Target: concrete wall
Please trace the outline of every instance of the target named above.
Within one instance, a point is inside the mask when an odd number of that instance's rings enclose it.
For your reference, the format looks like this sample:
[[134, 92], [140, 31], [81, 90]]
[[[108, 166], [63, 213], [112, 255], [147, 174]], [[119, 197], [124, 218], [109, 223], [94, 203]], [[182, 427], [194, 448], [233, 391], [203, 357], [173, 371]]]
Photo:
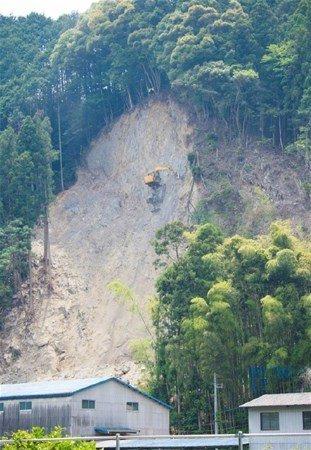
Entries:
[[[120, 426], [138, 430], [140, 434], [146, 435], [157, 434], [169, 434], [169, 411], [168, 409], [119, 383], [112, 380], [101, 385], [90, 388], [80, 393], [75, 394], [72, 399], [72, 420], [71, 435], [94, 435], [94, 427], [101, 426]], [[95, 410], [88, 410], [82, 409], [82, 399], [89, 400], [95, 400]], [[126, 411], [126, 402], [139, 402], [139, 411]]]
[[[250, 450], [300, 450], [311, 449], [311, 441], [310, 430], [303, 430], [303, 426], [302, 411], [311, 411], [311, 407], [286, 407], [282, 408], [255, 408], [249, 409], [249, 433], [259, 433], [263, 436], [250, 437]], [[277, 431], [261, 431], [260, 414], [262, 412], [279, 412], [279, 425], [280, 429]], [[271, 434], [286, 433], [301, 433], [301, 436], [268, 436]]]
[[[0, 436], [11, 433], [14, 431], [21, 429], [29, 429], [34, 426], [43, 426], [46, 430], [50, 430], [57, 426], [62, 426], [68, 434], [70, 432], [71, 400], [70, 397], [63, 398], [30, 399], [32, 402], [32, 411], [19, 411], [19, 400], [13, 400], [3, 401], [4, 405], [4, 411], [0, 413]], [[24, 399], [20, 401], [25, 401]]]

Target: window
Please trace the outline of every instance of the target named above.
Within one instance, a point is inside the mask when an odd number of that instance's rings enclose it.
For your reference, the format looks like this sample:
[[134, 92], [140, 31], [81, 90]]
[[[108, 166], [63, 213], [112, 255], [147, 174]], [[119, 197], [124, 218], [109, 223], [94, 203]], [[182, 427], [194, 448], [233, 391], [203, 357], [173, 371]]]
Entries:
[[303, 430], [311, 430], [311, 411], [305, 411], [302, 413], [303, 419]]
[[82, 408], [85, 409], [95, 409], [95, 401], [93, 400], [82, 400]]
[[4, 403], [2, 402], [0, 402], [0, 413], [3, 412], [4, 412]]
[[30, 401], [24, 401], [19, 403], [19, 407], [20, 411], [31, 411], [32, 409], [32, 402]]
[[139, 409], [139, 403], [135, 402], [127, 402], [126, 405], [126, 410], [129, 411], [138, 411]]
[[261, 429], [262, 431], [266, 431], [279, 430], [279, 413], [277, 412], [269, 412], [265, 413], [261, 413], [260, 415], [261, 423]]

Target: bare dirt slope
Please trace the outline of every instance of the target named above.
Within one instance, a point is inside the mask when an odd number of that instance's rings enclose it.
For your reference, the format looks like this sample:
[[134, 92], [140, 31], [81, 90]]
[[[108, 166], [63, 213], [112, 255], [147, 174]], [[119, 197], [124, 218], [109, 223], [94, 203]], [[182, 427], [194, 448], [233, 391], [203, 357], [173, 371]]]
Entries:
[[[107, 373], [126, 374], [133, 382], [139, 373], [131, 361], [128, 341], [147, 334], [138, 318], [129, 311], [128, 307], [115, 299], [106, 286], [112, 279], [119, 279], [133, 288], [143, 307], [153, 292], [153, 286], [156, 275], [153, 265], [154, 255], [150, 242], [158, 228], [175, 219], [187, 219], [189, 212], [187, 207], [191, 190], [192, 180], [186, 156], [191, 150], [191, 130], [186, 114], [172, 101], [161, 102], [155, 100], [120, 118], [110, 131], [103, 132], [93, 144], [80, 171], [75, 185], [57, 198], [51, 208], [51, 251], [53, 263], [53, 292], [48, 296], [40, 282], [41, 272], [40, 265], [35, 264], [34, 270], [32, 298], [25, 294], [21, 303], [14, 308], [7, 321], [2, 335], [0, 376], [2, 380], [18, 381], [56, 377], [90, 376]], [[152, 212], [153, 207], [147, 201], [151, 190], [144, 185], [144, 175], [160, 164], [170, 166], [172, 171], [163, 172], [161, 176], [164, 184], [163, 202], [159, 204], [157, 212]], [[37, 255], [42, 255], [41, 230], [32, 248]]]
[[[277, 219], [290, 219], [303, 234], [311, 228], [309, 178], [308, 170], [278, 150], [264, 147], [254, 140], [242, 147], [239, 142], [226, 142], [226, 130], [208, 121], [202, 125], [193, 117], [193, 128], [187, 114], [172, 100], [154, 100], [124, 115], [92, 144], [75, 185], [56, 199], [51, 208], [51, 241], [53, 290], [51, 294], [46, 293], [40, 260], [42, 256], [42, 230], [38, 231], [32, 250], [37, 255], [33, 262], [32, 295], [29, 285], [25, 285], [0, 335], [0, 380], [6, 381], [113, 374], [122, 375], [135, 382], [139, 376], [139, 370], [132, 361], [129, 342], [147, 334], [139, 318], [109, 292], [106, 284], [117, 278], [132, 287], [142, 307], [147, 309], [148, 298], [153, 294], [154, 282], [157, 275], [153, 266], [154, 254], [150, 243], [157, 229], [178, 218], [187, 223], [190, 205], [197, 205], [193, 217], [197, 222], [208, 220], [218, 223], [230, 233], [238, 232], [250, 235], [266, 232], [271, 221]], [[160, 203], [152, 206], [149, 201], [152, 191], [144, 183], [144, 176], [158, 165], [170, 166], [171, 170], [161, 172], [162, 187], [157, 193]], [[195, 187], [187, 159], [188, 154], [194, 154], [201, 174]], [[216, 134], [219, 138], [216, 146], [211, 145], [211, 137]]]

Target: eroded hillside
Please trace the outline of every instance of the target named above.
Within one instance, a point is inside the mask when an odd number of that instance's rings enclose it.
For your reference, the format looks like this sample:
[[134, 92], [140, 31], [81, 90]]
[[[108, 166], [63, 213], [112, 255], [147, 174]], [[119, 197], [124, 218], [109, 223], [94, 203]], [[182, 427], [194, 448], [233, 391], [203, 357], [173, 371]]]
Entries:
[[[139, 376], [139, 370], [133, 362], [130, 350], [130, 342], [147, 334], [138, 316], [131, 312], [129, 306], [117, 300], [107, 287], [107, 283], [117, 278], [132, 288], [142, 307], [147, 311], [148, 298], [154, 294], [154, 284], [157, 274], [153, 265], [155, 257], [151, 243], [157, 229], [176, 219], [186, 222], [190, 219], [216, 221], [227, 230], [254, 234], [265, 231], [272, 219], [292, 219], [297, 226], [307, 230], [310, 226], [310, 198], [304, 186], [308, 183], [306, 170], [298, 170], [294, 161], [283, 155], [251, 143], [241, 150], [238, 143], [225, 144], [221, 138], [221, 129], [210, 123], [199, 125], [172, 100], [153, 100], [123, 116], [108, 130], [104, 131], [92, 145], [78, 174], [75, 185], [57, 197], [50, 209], [52, 269], [52, 291], [49, 295], [43, 282], [42, 263], [42, 230], [38, 230], [33, 246], [32, 281], [25, 285], [6, 321], [1, 337], [1, 355], [0, 378], [6, 381], [113, 374], [122, 375], [135, 382]], [[155, 192], [144, 184], [144, 176], [159, 165], [167, 168], [161, 172], [161, 187]], [[196, 156], [201, 173], [194, 186], [188, 158], [191, 154]], [[219, 141], [210, 143], [215, 133], [220, 137]]]
[[[158, 228], [175, 219], [188, 220], [189, 194], [193, 196], [192, 179], [187, 160], [187, 155], [191, 149], [192, 128], [188, 124], [187, 116], [175, 103], [155, 101], [124, 116], [108, 131], [103, 132], [91, 147], [83, 168], [79, 171], [76, 184], [57, 198], [51, 208], [51, 242], [53, 290], [49, 296], [40, 282], [41, 266], [35, 263], [33, 278], [33, 294], [29, 298], [27, 286], [23, 298], [10, 314], [3, 332], [1, 345], [2, 363], [0, 368], [2, 379], [19, 381], [60, 376], [90, 376], [107, 373], [126, 374], [130, 379], [135, 380], [137, 372], [132, 363], [129, 349], [130, 340], [145, 335], [145, 331], [138, 317], [129, 311], [128, 306], [117, 301], [107, 288], [107, 283], [114, 279], [119, 279], [133, 288], [143, 307], [152, 294], [156, 274], [153, 265], [154, 255], [150, 242]], [[144, 176], [158, 165], [167, 165], [171, 170], [161, 172], [160, 204], [153, 205], [148, 202], [152, 195], [152, 190], [144, 184]], [[33, 246], [33, 250], [38, 256], [42, 254], [41, 230]]]

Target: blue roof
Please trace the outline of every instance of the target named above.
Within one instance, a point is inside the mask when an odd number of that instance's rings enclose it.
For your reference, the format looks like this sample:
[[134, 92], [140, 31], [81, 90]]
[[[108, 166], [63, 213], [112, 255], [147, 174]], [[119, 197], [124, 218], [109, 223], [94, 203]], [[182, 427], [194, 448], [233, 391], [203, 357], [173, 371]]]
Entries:
[[28, 399], [71, 396], [78, 392], [82, 391], [93, 386], [99, 385], [109, 381], [115, 381], [167, 408], [171, 409], [171, 406], [155, 398], [117, 377], [96, 377], [98, 378], [54, 380], [50, 381], [32, 382], [13, 384], [4, 384], [0, 385], [0, 400]]

